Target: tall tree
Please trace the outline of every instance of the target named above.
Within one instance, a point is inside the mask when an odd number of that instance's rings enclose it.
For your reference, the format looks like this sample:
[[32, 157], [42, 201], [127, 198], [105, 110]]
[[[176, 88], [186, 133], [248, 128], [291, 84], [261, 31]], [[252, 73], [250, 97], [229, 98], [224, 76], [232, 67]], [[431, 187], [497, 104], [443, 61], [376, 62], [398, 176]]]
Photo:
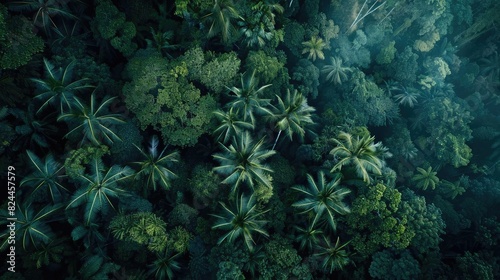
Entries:
[[283, 130], [292, 141], [293, 134], [298, 134], [301, 139], [302, 139], [305, 133], [304, 127], [313, 123], [310, 115], [316, 110], [307, 104], [307, 99], [295, 89], [291, 95], [290, 90], [287, 90], [287, 94], [284, 100], [279, 96], [277, 96], [278, 101], [278, 105], [272, 109], [273, 113], [270, 117], [276, 123], [276, 127], [280, 130], [273, 146], [273, 150]]
[[218, 220], [212, 229], [220, 229], [228, 231], [226, 234], [219, 239], [218, 244], [220, 244], [226, 240], [232, 242], [239, 237], [242, 236], [248, 249], [252, 251], [255, 242], [252, 236], [255, 232], [261, 234], [267, 237], [267, 233], [263, 228], [266, 221], [259, 219], [266, 211], [260, 211], [257, 206], [254, 196], [247, 198], [242, 194], [241, 196], [236, 198], [235, 204], [235, 208], [231, 209], [223, 203], [220, 203], [224, 209], [224, 213], [221, 215], [212, 215], [218, 219]]
[[434, 191], [435, 187], [439, 184], [439, 178], [436, 176], [437, 172], [432, 170], [432, 167], [429, 166], [427, 169], [425, 169], [418, 167], [417, 168], [418, 173], [416, 174], [412, 177], [412, 181], [416, 183], [416, 187], [425, 190], [430, 186]]
[[269, 105], [269, 99], [261, 99], [259, 95], [272, 84], [268, 84], [257, 88], [259, 82], [255, 75], [255, 71], [250, 74], [246, 73], [242, 74], [240, 79], [241, 85], [240, 89], [234, 86], [228, 89], [235, 95], [231, 95], [232, 100], [227, 105], [228, 107], [237, 109], [241, 113], [243, 114], [243, 120], [245, 121], [250, 120], [253, 125], [255, 124], [255, 120], [254, 113], [269, 113], [265, 106]]
[[268, 174], [273, 171], [262, 162], [275, 153], [274, 151], [263, 149], [264, 138], [257, 142], [253, 142], [248, 132], [244, 132], [241, 136], [233, 138], [232, 144], [227, 147], [221, 144], [223, 151], [212, 156], [221, 164], [213, 169], [222, 176], [228, 176], [221, 182], [223, 183], [232, 185], [232, 193], [234, 193], [243, 182], [253, 189], [256, 183], [261, 184], [269, 188], [272, 187]]
[[167, 190], [170, 188], [170, 180], [178, 176], [175, 173], [169, 169], [173, 163], [178, 162], [179, 154], [177, 151], [165, 154], [167, 146], [159, 153], [159, 139], [155, 134], [151, 140], [148, 150], [146, 151], [136, 146], [143, 157], [142, 161], [134, 162], [140, 166], [140, 168], [136, 174], [136, 178], [147, 178], [146, 185], [147, 188], [152, 188], [155, 192], [158, 185]]
[[335, 244], [332, 244], [328, 238], [324, 236], [324, 241], [322, 245], [317, 245], [318, 252], [313, 255], [322, 260], [322, 267], [325, 272], [331, 273], [335, 270], [341, 270], [347, 265], [351, 262], [349, 254], [345, 248], [349, 243], [349, 242], [342, 244], [340, 243], [340, 239], [338, 236]]
[[245, 130], [251, 130], [255, 127], [253, 124], [247, 121], [241, 120], [238, 110], [232, 107], [226, 112], [219, 110], [215, 111], [214, 114], [219, 121], [219, 126], [214, 130], [213, 134], [218, 135], [216, 141], [220, 140], [224, 143], [226, 143], [233, 137], [240, 134]]
[[292, 188], [300, 193], [305, 197], [292, 205], [292, 206], [302, 209], [304, 213], [312, 212], [315, 215], [310, 228], [314, 227], [316, 223], [326, 220], [332, 229], [336, 230], [336, 220], [335, 215], [339, 214], [344, 215], [350, 212], [349, 207], [342, 201], [350, 192], [350, 190], [340, 186], [340, 176], [330, 182], [326, 182], [324, 171], [319, 171], [316, 182], [310, 174], [307, 174], [307, 178], [308, 184], [307, 188], [303, 186], [297, 186]]
[[64, 176], [61, 171], [64, 167], [54, 159], [53, 154], [48, 154], [44, 160], [41, 159], [28, 149], [27, 154], [34, 171], [23, 179], [20, 183], [20, 187], [27, 186], [32, 187], [32, 190], [30, 194], [30, 199], [40, 190], [41, 190], [49, 194], [52, 201], [54, 203], [62, 202], [63, 196], [69, 191], [61, 184], [61, 180]]
[[312, 59], [314, 61], [318, 58], [322, 60], [325, 58], [323, 50], [326, 46], [322, 38], [316, 36], [312, 36], [310, 40], [302, 43], [304, 47], [302, 51], [302, 55], [308, 53], [308, 59]]
[[[50, 221], [48, 218], [53, 216], [62, 208], [62, 204], [48, 205], [39, 209], [29, 202], [20, 202], [16, 204], [17, 209], [15, 217], [17, 218], [15, 231], [16, 235], [16, 243], [19, 242], [25, 250], [31, 246], [32, 246], [36, 249], [42, 244], [47, 244], [55, 237], [54, 233], [48, 223]], [[9, 231], [5, 231], [0, 237], [3, 240], [1, 244], [0, 249], [8, 248], [8, 244]], [[8, 222], [6, 218], [2, 219], [2, 224]], [[5, 216], [3, 212], [1, 216]]]
[[339, 85], [342, 84], [343, 80], [347, 80], [348, 76], [347, 77], [347, 72], [352, 72], [352, 69], [350, 67], [346, 67], [342, 65], [343, 62], [341, 57], [332, 57], [330, 58], [331, 64], [323, 66], [321, 72], [327, 74], [326, 79], [327, 80], [334, 83]]
[[75, 98], [75, 108], [70, 112], [59, 116], [57, 120], [64, 120], [76, 126], [71, 131], [66, 134], [66, 137], [78, 131], [80, 131], [83, 135], [81, 143], [88, 141], [95, 145], [100, 145], [103, 141], [111, 145], [115, 141], [122, 141], [112, 130], [112, 126], [117, 124], [124, 123], [124, 121], [120, 119], [120, 115], [116, 114], [109, 114], [107, 111], [107, 107], [116, 97], [105, 99], [100, 105], [96, 104], [94, 93], [91, 96], [90, 106], [87, 106], [79, 100]]
[[234, 4], [232, 0], [215, 0], [210, 12], [206, 15], [202, 17], [203, 22], [205, 23], [208, 28], [207, 38], [211, 38], [220, 33], [223, 43], [228, 43], [237, 32], [233, 24], [233, 19], [242, 19]]
[[382, 168], [384, 164], [383, 157], [389, 157], [390, 155], [380, 142], [375, 144], [374, 141], [375, 137], [368, 134], [361, 136], [363, 137], [353, 135], [345, 132], [340, 132], [337, 138], [333, 139], [337, 146], [329, 152], [329, 153], [338, 158], [338, 162], [334, 166], [331, 171], [332, 172], [342, 169], [343, 166], [353, 166], [358, 176], [362, 177], [364, 182], [369, 183], [371, 182], [370, 173], [374, 173], [378, 175], [382, 175]]
[[83, 206], [84, 216], [84, 222], [88, 224], [93, 221], [98, 213], [107, 214], [111, 208], [112, 209], [116, 210], [113, 200], [118, 199], [127, 194], [126, 191], [119, 186], [121, 182], [131, 176], [133, 172], [129, 167], [121, 167], [115, 165], [107, 169], [105, 167], [101, 160], [97, 158], [94, 158], [90, 165], [91, 174], [79, 174], [78, 179], [80, 187], [75, 192], [67, 205], [66, 209]]
[[65, 67], [64, 70], [62, 68], [56, 69], [48, 60], [44, 58], [45, 76], [47, 76], [43, 79], [32, 78], [31, 81], [35, 83], [38, 91], [34, 98], [36, 100], [40, 100], [43, 102], [37, 112], [39, 113], [46, 108], [46, 106], [50, 104], [58, 106], [59, 113], [63, 113], [73, 108], [76, 102], [75, 93], [84, 89], [93, 88], [93, 86], [87, 83], [88, 79], [81, 79], [73, 81], [72, 71], [75, 64], [75, 60]]

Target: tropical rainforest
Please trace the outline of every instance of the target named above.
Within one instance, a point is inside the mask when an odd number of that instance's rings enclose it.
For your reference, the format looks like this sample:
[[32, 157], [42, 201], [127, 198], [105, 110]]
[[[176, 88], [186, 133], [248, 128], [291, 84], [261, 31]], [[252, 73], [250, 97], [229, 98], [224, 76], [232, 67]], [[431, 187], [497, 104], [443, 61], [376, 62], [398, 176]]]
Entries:
[[[0, 212], [1, 279], [490, 279], [500, 279], [500, 29], [500, 2], [493, 0], [135, 0], [26, 0], [0, 3], [0, 166], [2, 174], [2, 202]], [[15, 269], [9, 262], [15, 252]]]

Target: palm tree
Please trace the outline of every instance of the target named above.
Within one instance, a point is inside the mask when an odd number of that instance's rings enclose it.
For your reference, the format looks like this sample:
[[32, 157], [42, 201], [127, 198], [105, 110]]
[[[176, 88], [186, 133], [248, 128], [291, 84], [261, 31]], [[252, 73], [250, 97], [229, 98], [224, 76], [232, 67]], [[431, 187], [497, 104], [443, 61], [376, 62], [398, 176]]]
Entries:
[[434, 171], [433, 172], [432, 167], [429, 166], [426, 171], [424, 168], [417, 167], [418, 174], [416, 174], [412, 177], [412, 181], [416, 183], [415, 187], [425, 190], [430, 186], [432, 189], [436, 189], [435, 188], [439, 182], [439, 178], [435, 175], [438, 173]]
[[344, 244], [340, 244], [338, 236], [336, 242], [333, 246], [325, 235], [324, 238], [324, 244], [316, 247], [318, 248], [318, 252], [314, 254], [314, 256], [323, 259], [322, 264], [323, 269], [327, 272], [331, 274], [335, 270], [341, 270], [350, 263], [349, 253], [343, 248], [348, 245], [350, 241]]
[[226, 43], [237, 33], [235, 28], [232, 22], [233, 19], [242, 19], [237, 10], [234, 6], [232, 0], [216, 0], [209, 14], [202, 17], [203, 22], [209, 29], [207, 35], [208, 38], [211, 38], [220, 33], [222, 38], [222, 42]]
[[40, 91], [34, 98], [36, 100], [40, 100], [43, 102], [37, 112], [38, 115], [48, 104], [56, 104], [59, 108], [59, 112], [61, 113], [72, 108], [75, 104], [75, 93], [84, 89], [93, 88], [93, 86], [87, 84], [88, 79], [80, 79], [72, 82], [72, 71], [76, 61], [72, 61], [63, 71], [62, 68], [57, 70], [53, 69], [55, 68], [48, 60], [44, 58], [44, 63], [46, 75], [46, 79], [38, 79], [34, 78], [30, 79]]
[[314, 61], [318, 58], [322, 60], [325, 58], [323, 51], [323, 50], [326, 46], [326, 43], [324, 43], [323, 39], [313, 35], [309, 41], [301, 42], [304, 47], [302, 54], [304, 54], [308, 53], [308, 59], [312, 59]]
[[327, 74], [326, 79], [327, 80], [334, 83], [339, 85], [342, 84], [342, 80], [347, 80], [348, 76], [347, 77], [347, 72], [352, 72], [352, 69], [350, 67], [346, 67], [342, 65], [343, 62], [341, 58], [337, 57], [330, 57], [331, 63], [332, 64], [323, 66], [321, 72]]
[[57, 128], [50, 121], [50, 116], [45, 116], [41, 119], [38, 119], [34, 111], [34, 103], [29, 103], [27, 110], [17, 108], [10, 110], [10, 113], [19, 120], [22, 120], [23, 124], [15, 127], [18, 136], [14, 145], [13, 150], [19, 151], [28, 148], [32, 149], [41, 148], [47, 148], [56, 141], [51, 136], [57, 132]]
[[334, 166], [331, 171], [332, 172], [342, 169], [343, 166], [348, 166], [353, 165], [358, 176], [362, 177], [364, 182], [369, 183], [371, 182], [370, 173], [374, 173], [378, 175], [382, 175], [381, 171], [384, 163], [381, 158], [386, 157], [390, 157], [391, 155], [380, 142], [375, 144], [374, 143], [375, 136], [364, 135], [363, 137], [357, 136], [356, 137], [349, 133], [344, 132], [340, 132], [337, 138], [331, 139], [338, 145], [329, 152], [339, 160]]
[[297, 207], [303, 210], [302, 214], [312, 212], [316, 215], [310, 226], [311, 230], [319, 220], [326, 219], [333, 230], [336, 230], [336, 222], [335, 215], [339, 214], [344, 215], [350, 212], [349, 208], [343, 201], [346, 195], [350, 194], [350, 190], [340, 186], [340, 176], [328, 183], [326, 182], [324, 172], [320, 171], [316, 182], [310, 174], [307, 174], [307, 178], [308, 184], [307, 188], [303, 186], [296, 186], [291, 188], [304, 195], [303, 199], [291, 205]]
[[240, 77], [241, 84], [241, 88], [233, 87], [229, 88], [234, 95], [229, 96], [234, 99], [226, 105], [230, 108], [235, 108], [239, 112], [243, 114], [243, 121], [247, 121], [249, 118], [253, 126], [255, 123], [254, 112], [261, 113], [268, 113], [268, 110], [264, 107], [268, 105], [270, 100], [266, 99], [262, 99], [258, 96], [268, 87], [272, 85], [270, 84], [265, 85], [258, 88], [258, 80], [255, 76], [255, 71], [249, 76], [246, 72]]
[[114, 273], [119, 270], [120, 266], [112, 263], [110, 258], [106, 258], [106, 253], [102, 254], [101, 252], [93, 252], [88, 254], [83, 258], [79, 261], [84, 261], [78, 272], [80, 279], [109, 279], [108, 274]]
[[60, 15], [67, 18], [78, 20], [78, 17], [68, 12], [69, 8], [66, 4], [67, 2], [52, 0], [29, 0], [25, 1], [13, 1], [9, 3], [9, 9], [16, 11], [24, 11], [35, 12], [33, 23], [38, 26], [43, 26], [45, 33], [49, 36], [51, 28], [57, 29], [58, 28], [53, 19], [53, 15]]
[[295, 89], [291, 95], [290, 90], [287, 90], [287, 94], [285, 100], [282, 100], [281, 97], [277, 96], [278, 102], [278, 106], [273, 108], [273, 113], [270, 117], [270, 119], [276, 122], [276, 127], [279, 127], [279, 132], [272, 149], [274, 150], [276, 144], [282, 132], [284, 131], [292, 141], [293, 134], [298, 134], [301, 139], [302, 139], [305, 133], [304, 127], [309, 124], [313, 124], [314, 123], [311, 118], [311, 113], [315, 111], [315, 109], [307, 104], [307, 99]]
[[121, 195], [127, 195], [126, 191], [118, 186], [121, 182], [129, 177], [134, 172], [128, 167], [121, 167], [115, 165], [106, 170], [101, 160], [97, 158], [94, 158], [90, 167], [91, 172], [89, 175], [85, 174], [79, 174], [77, 178], [81, 186], [73, 195], [66, 208], [67, 209], [82, 206], [84, 206], [84, 223], [89, 224], [94, 220], [97, 213], [107, 213], [111, 208], [116, 210], [112, 199], [119, 199]]
[[79, 100], [75, 98], [76, 104], [76, 108], [69, 113], [63, 114], [58, 117], [58, 120], [64, 120], [75, 124], [75, 127], [64, 136], [67, 137], [75, 132], [79, 131], [84, 135], [81, 144], [87, 140], [96, 145], [100, 145], [102, 140], [110, 144], [111, 144], [115, 141], [122, 141], [111, 129], [111, 126], [125, 122], [120, 119], [120, 114], [109, 114], [106, 107], [117, 97], [105, 99], [100, 105], [94, 104], [96, 103], [94, 94], [92, 94], [90, 106], [87, 106]]
[[418, 91], [412, 87], [408, 88], [402, 85], [397, 85], [391, 89], [396, 91], [400, 93], [393, 95], [393, 97], [397, 103], [398, 102], [401, 105], [412, 107], [416, 104], [418, 103], [417, 99], [420, 95]]
[[[17, 203], [16, 219], [16, 226], [15, 230], [16, 234], [16, 241], [21, 240], [22, 247], [26, 250], [31, 244], [36, 250], [42, 244], [48, 244], [53, 239], [54, 235], [53, 231], [47, 223], [49, 222], [48, 218], [58, 212], [62, 208], [62, 204], [48, 205], [37, 211], [36, 211], [34, 206], [30, 203]], [[0, 236], [3, 240], [0, 248], [3, 250], [8, 244], [8, 240], [9, 232], [6, 232]], [[7, 219], [12, 218], [10, 214], [6, 220], [6, 218], [2, 218], [3, 223], [9, 222]]]
[[263, 148], [264, 138], [254, 144], [248, 132], [244, 132], [240, 137], [234, 137], [231, 145], [227, 147], [222, 144], [221, 145], [223, 152], [214, 154], [213, 157], [221, 164], [213, 169], [215, 171], [224, 176], [228, 176], [221, 182], [225, 184], [232, 184], [232, 189], [231, 193], [234, 193], [241, 183], [245, 182], [253, 189], [255, 182], [264, 185], [269, 188], [272, 188], [268, 173], [273, 172], [270, 168], [262, 163], [266, 159], [276, 153], [270, 150], [266, 150]]
[[252, 252], [255, 242], [252, 236], [254, 233], [258, 233], [268, 237], [267, 232], [262, 228], [267, 222], [258, 218], [268, 211], [260, 211], [257, 207], [255, 199], [253, 195], [249, 198], [246, 198], [243, 194], [238, 198], [236, 198], [235, 204], [235, 208], [231, 210], [224, 203], [220, 203], [225, 211], [223, 215], [212, 215], [218, 219], [218, 221], [211, 229], [221, 229], [229, 232], [220, 238], [218, 242], [219, 245], [226, 240], [233, 243], [238, 237], [242, 236], [248, 249]]
[[169, 251], [165, 251], [165, 253], [161, 255], [157, 255], [157, 259], [155, 260], [153, 264], [149, 265], [150, 269], [149, 271], [149, 275], [153, 275], [157, 279], [174, 279], [174, 271], [180, 270], [180, 265], [175, 259], [181, 254], [179, 253], [174, 255], [170, 255]]
[[136, 178], [147, 177], [146, 185], [147, 189], [152, 187], [155, 192], [158, 185], [162, 187], [167, 191], [170, 187], [170, 180], [178, 176], [172, 171], [169, 168], [172, 163], [178, 162], [179, 157], [179, 153], [176, 151], [170, 153], [164, 154], [167, 147], [165, 147], [159, 154], [158, 149], [159, 142], [158, 138], [155, 134], [151, 140], [149, 148], [147, 152], [136, 146], [143, 156], [143, 160], [138, 162], [133, 163], [140, 165], [140, 169], [136, 174]]
[[314, 227], [313, 225], [310, 225], [304, 228], [298, 226], [294, 226], [298, 233], [297, 238], [296, 236], [296, 241], [300, 243], [299, 247], [302, 251], [306, 246], [308, 250], [312, 250], [319, 242], [319, 237], [323, 235], [323, 231]]
[[213, 113], [220, 122], [219, 126], [214, 130], [214, 134], [218, 135], [216, 141], [222, 138], [222, 143], [228, 143], [229, 139], [235, 136], [241, 134], [245, 130], [253, 130], [255, 126], [251, 123], [240, 119], [239, 112], [232, 107], [226, 112], [218, 110]]
[[455, 199], [458, 195], [462, 195], [465, 191], [465, 189], [462, 185], [462, 180], [459, 180], [454, 183], [451, 182], [446, 180], [441, 180], [439, 184], [441, 192], [451, 199]]
[[53, 155], [49, 153], [43, 161], [28, 149], [27, 151], [28, 157], [32, 165], [34, 172], [25, 177], [20, 183], [20, 187], [28, 186], [33, 188], [29, 198], [33, 198], [37, 191], [41, 189], [49, 193], [53, 203], [57, 203], [62, 201], [64, 194], [69, 191], [59, 182], [65, 176], [60, 174], [63, 169], [65, 167], [55, 160]]

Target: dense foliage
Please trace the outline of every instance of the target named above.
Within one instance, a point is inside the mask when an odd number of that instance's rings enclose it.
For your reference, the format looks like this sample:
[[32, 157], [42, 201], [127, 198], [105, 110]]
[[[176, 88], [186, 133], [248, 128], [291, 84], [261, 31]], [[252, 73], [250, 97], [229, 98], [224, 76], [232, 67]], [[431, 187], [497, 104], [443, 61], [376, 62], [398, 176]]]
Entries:
[[[275, 0], [75, 1], [31, 0], [0, 3], [0, 165], [4, 174], [13, 166], [16, 178], [15, 207], [16, 227], [9, 231], [8, 199], [0, 205], [0, 249], [4, 257], [15, 246], [16, 274], [9, 273], [9, 262], [2, 262], [2, 279], [500, 279], [500, 115], [499, 2], [491, 0]], [[15, 244], [8, 243], [11, 234], [15, 234]]]

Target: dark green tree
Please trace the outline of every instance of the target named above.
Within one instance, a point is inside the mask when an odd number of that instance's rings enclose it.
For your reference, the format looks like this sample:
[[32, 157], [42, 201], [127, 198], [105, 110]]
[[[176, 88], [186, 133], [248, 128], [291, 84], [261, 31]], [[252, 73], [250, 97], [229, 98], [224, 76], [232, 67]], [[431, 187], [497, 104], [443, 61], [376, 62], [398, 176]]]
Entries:
[[74, 61], [67, 65], [63, 70], [62, 68], [56, 69], [48, 60], [44, 58], [45, 78], [43, 79], [32, 78], [31, 81], [34, 82], [38, 90], [37, 91], [34, 99], [42, 102], [37, 112], [38, 113], [45, 109], [48, 104], [55, 105], [59, 113], [64, 113], [76, 106], [77, 103], [75, 94], [79, 91], [94, 87], [89, 84], [87, 79], [81, 79], [73, 81], [72, 71], [75, 63]]
[[325, 58], [323, 50], [326, 46], [326, 45], [323, 40], [323, 39], [313, 35], [309, 41], [301, 42], [304, 47], [302, 51], [302, 54], [308, 54], [308, 59], [312, 59], [312, 61], [314, 61], [318, 58], [322, 60], [326, 59]]
[[177, 162], [179, 159], [179, 153], [176, 151], [164, 154], [167, 147], [165, 147], [160, 153], [159, 148], [159, 139], [155, 134], [151, 139], [147, 152], [136, 146], [142, 155], [143, 161], [133, 162], [140, 166], [135, 176], [136, 179], [142, 179], [147, 178], [146, 185], [146, 189], [152, 188], [155, 192], [158, 186], [159, 186], [166, 190], [170, 189], [170, 180], [178, 176], [170, 169], [173, 163]]
[[335, 244], [332, 244], [328, 238], [325, 235], [323, 239], [324, 242], [317, 246], [318, 252], [313, 255], [321, 260], [322, 260], [322, 267], [324, 271], [330, 274], [336, 270], [341, 270], [351, 262], [350, 255], [345, 248], [349, 243], [349, 242], [342, 244], [340, 243], [340, 239], [338, 236]]
[[363, 258], [367, 258], [379, 249], [384, 248], [404, 249], [409, 246], [416, 233], [414, 229], [409, 226], [409, 218], [402, 209], [402, 195], [397, 189], [386, 186], [382, 184], [378, 184], [365, 188], [361, 188], [351, 205], [351, 214], [339, 217], [343, 221], [347, 224], [346, 231], [351, 237], [351, 244], [356, 252]]
[[231, 193], [235, 193], [242, 183], [246, 183], [252, 190], [256, 184], [262, 184], [272, 189], [271, 181], [268, 176], [273, 171], [262, 162], [276, 152], [264, 149], [264, 138], [255, 143], [248, 132], [244, 132], [242, 135], [234, 137], [232, 143], [227, 147], [221, 144], [222, 152], [213, 155], [214, 159], [218, 161], [220, 165], [214, 168], [214, 171], [226, 177], [222, 183], [231, 185]]
[[83, 210], [84, 223], [86, 224], [95, 221], [97, 213], [106, 214], [112, 209], [116, 210], [115, 204], [114, 200], [121, 199], [128, 193], [118, 185], [134, 173], [129, 167], [122, 167], [115, 165], [106, 169], [102, 161], [95, 157], [90, 164], [90, 174], [79, 174], [77, 178], [80, 187], [78, 187], [67, 204], [66, 209], [78, 207]]
[[243, 116], [244, 121], [250, 120], [253, 125], [255, 124], [255, 118], [254, 113], [264, 114], [268, 112], [265, 107], [269, 104], [269, 100], [260, 98], [259, 95], [267, 88], [272, 85], [268, 84], [257, 88], [259, 82], [255, 75], [255, 70], [252, 74], [246, 73], [241, 75], [240, 81], [242, 86], [238, 88], [234, 86], [229, 89], [235, 95], [230, 95], [232, 100], [227, 104], [228, 107], [237, 109]]
[[429, 166], [427, 169], [428, 170], [418, 167], [417, 168], [418, 173], [416, 174], [412, 177], [412, 181], [416, 183], [415, 187], [425, 190], [430, 186], [434, 191], [435, 187], [439, 184], [439, 178], [436, 176], [437, 172], [432, 170], [432, 167]]
[[308, 184], [307, 188], [303, 186], [298, 186], [291, 188], [303, 194], [304, 198], [293, 204], [292, 206], [299, 208], [305, 213], [312, 212], [315, 216], [309, 228], [313, 228], [318, 222], [326, 221], [331, 228], [331, 229], [336, 230], [337, 220], [334, 216], [348, 214], [350, 211], [349, 207], [342, 201], [350, 192], [350, 190], [340, 186], [340, 176], [330, 182], [326, 181], [324, 172], [320, 171], [318, 174], [316, 182], [311, 175], [307, 174], [307, 178]]
[[194, 146], [201, 135], [211, 130], [211, 120], [216, 109], [215, 99], [209, 95], [201, 95], [200, 90], [187, 80], [188, 70], [186, 63], [175, 63], [169, 64], [157, 53], [152, 54], [140, 52], [136, 57], [132, 58], [127, 66], [126, 73], [132, 78], [132, 82], [126, 84], [123, 88], [126, 104], [130, 111], [134, 113], [138, 120], [143, 130], [150, 126], [162, 133], [162, 137], [165, 143], [180, 146]]
[[99, 1], [99, 2], [95, 9], [95, 17], [92, 22], [92, 26], [95, 30], [94, 35], [99, 39], [109, 40], [110, 44], [117, 50], [121, 52], [125, 56], [131, 56], [137, 48], [137, 44], [132, 41], [136, 35], [136, 28], [133, 22], [127, 21], [124, 13], [120, 12], [114, 4], [109, 0]]
[[353, 166], [357, 176], [362, 177], [363, 181], [367, 183], [371, 182], [370, 172], [381, 176], [384, 163], [383, 158], [390, 155], [383, 147], [381, 143], [374, 143], [375, 137], [368, 134], [361, 136], [344, 132], [340, 132], [333, 140], [337, 146], [329, 152], [334, 156], [338, 158], [338, 162], [334, 166], [331, 171], [332, 172], [342, 169], [343, 166]]
[[79, 132], [83, 134], [81, 144], [88, 141], [95, 145], [99, 145], [103, 142], [109, 144], [113, 144], [114, 141], [121, 141], [121, 140], [112, 129], [114, 125], [124, 123], [119, 114], [111, 114], [107, 112], [107, 106], [116, 98], [105, 98], [100, 105], [96, 103], [94, 94], [91, 94], [90, 106], [85, 105], [84, 103], [77, 99], [75, 99], [75, 105], [71, 112], [63, 114], [58, 117], [58, 120], [64, 120], [75, 127], [64, 136], [67, 137], [74, 133]]
[[62, 2], [53, 0], [28, 0], [26, 1], [9, 1], [9, 9], [16, 11], [20, 11], [30, 13], [34, 13], [33, 20], [34, 25], [43, 27], [43, 29], [47, 35], [50, 35], [54, 29], [59, 29], [54, 18], [55, 15], [74, 20], [78, 20], [78, 17], [71, 13], [69, 7], [66, 2]]
[[29, 160], [34, 171], [23, 179], [20, 183], [20, 187], [26, 186], [32, 188], [29, 196], [33, 199], [39, 189], [49, 195], [53, 203], [61, 203], [65, 195], [69, 192], [68, 189], [61, 184], [61, 180], [66, 176], [61, 172], [64, 167], [56, 161], [53, 154], [48, 154], [44, 160], [41, 159], [28, 149], [27, 152]]
[[215, 37], [213, 36], [220, 34], [223, 43], [227, 43], [233, 40], [237, 33], [237, 31], [234, 25], [235, 24], [234, 19], [242, 19], [232, 0], [215, 0], [213, 5], [209, 13], [202, 17], [202, 20], [208, 29], [207, 36], [209, 38]]
[[320, 237], [323, 236], [324, 232], [320, 229], [316, 228], [313, 224], [309, 223], [306, 227], [303, 228], [298, 226], [294, 226], [295, 230], [297, 231], [296, 236], [296, 241], [299, 242], [299, 247], [301, 250], [305, 248], [309, 249], [307, 250], [311, 250], [316, 247], [315, 246], [319, 244], [320, 240]]
[[22, 150], [26, 148], [36, 150], [42, 149], [43, 150], [48, 148], [55, 143], [55, 135], [57, 131], [56, 127], [51, 121], [51, 115], [45, 116], [39, 119], [36, 115], [34, 103], [30, 103], [27, 109], [23, 110], [15, 108], [10, 110], [10, 114], [16, 117], [17, 119], [22, 121], [22, 124], [17, 125], [15, 129], [18, 136], [13, 146], [13, 150]]
[[235, 199], [235, 207], [231, 209], [223, 203], [220, 203], [224, 210], [223, 215], [212, 215], [218, 219], [218, 220], [211, 229], [220, 229], [228, 232], [219, 238], [218, 245], [225, 241], [233, 242], [241, 236], [244, 240], [245, 244], [249, 250], [252, 250], [255, 244], [255, 241], [253, 237], [256, 233], [263, 235], [267, 237], [268, 235], [264, 228], [266, 221], [260, 219], [263, 214], [268, 211], [262, 211], [258, 209], [254, 196], [247, 198], [243, 194]]
[[139, 212], [134, 214], [124, 215], [118, 215], [113, 218], [110, 223], [109, 228], [116, 239], [124, 241], [132, 241], [142, 245], [145, 245], [150, 252], [160, 253], [164, 252], [167, 247], [167, 243], [168, 239], [166, 229], [166, 223], [161, 218], [150, 212]]
[[157, 259], [150, 266], [149, 275], [154, 277], [159, 280], [168, 279], [170, 280], [174, 278], [174, 271], [177, 271], [181, 269], [179, 262], [175, 260], [180, 254], [176, 254], [172, 255], [170, 252], [164, 251], [166, 252], [157, 255]]
[[241, 120], [238, 110], [232, 107], [226, 112], [219, 110], [215, 111], [214, 114], [219, 121], [219, 124], [212, 134], [218, 135], [215, 141], [220, 141], [225, 144], [232, 138], [242, 134], [246, 130], [254, 130], [254, 125], [247, 121]]
[[0, 4], [0, 69], [15, 69], [28, 63], [35, 54], [42, 51], [44, 47], [44, 41], [33, 33], [33, 25], [29, 20], [22, 16], [10, 16], [7, 11], [6, 7]]
[[330, 60], [331, 60], [331, 64], [323, 66], [321, 72], [326, 74], [326, 80], [327, 80], [334, 83], [335, 84], [342, 84], [343, 80], [347, 80], [348, 76], [347, 75], [348, 72], [352, 72], [352, 69], [348, 67], [343, 66], [342, 63], [343, 63], [342, 58], [336, 57], [331, 57]]
[[[54, 232], [48, 223], [54, 220], [54, 216], [64, 206], [61, 204], [52, 204], [45, 206], [40, 209], [31, 203], [19, 202], [16, 206], [15, 218], [17, 218], [15, 231], [16, 235], [16, 243], [19, 242], [24, 250], [26, 250], [32, 246], [36, 249], [43, 244], [49, 244], [49, 242], [55, 238]], [[8, 242], [9, 232], [5, 231], [0, 237], [3, 240], [0, 249], [4, 249], [8, 247]], [[8, 213], [2, 213], [4, 226], [8, 222], [7, 217], [13, 217], [5, 215]]]
[[374, 254], [373, 259], [369, 268], [370, 275], [376, 279], [401, 279], [399, 280], [408, 279], [414, 279], [420, 275], [420, 267], [418, 261], [414, 258], [412, 256], [408, 250], [405, 250], [401, 253], [395, 253], [389, 250], [384, 250]]
[[311, 117], [315, 109], [307, 104], [307, 99], [295, 89], [292, 94], [288, 89], [284, 101], [280, 96], [276, 96], [278, 100], [277, 106], [272, 108], [272, 115], [269, 116], [270, 120], [276, 123], [276, 127], [280, 130], [273, 146], [273, 150], [283, 130], [292, 141], [293, 134], [297, 134], [300, 139], [303, 139], [305, 132], [305, 127], [314, 123]]
[[[283, 34], [275, 30], [275, 18], [277, 13], [283, 13], [284, 9], [280, 4], [267, 1], [259, 1], [255, 4], [252, 4], [244, 20], [239, 21], [238, 24], [240, 27], [240, 32], [243, 36], [245, 42], [248, 47], [258, 47], [260, 48], [265, 46], [267, 42], [271, 41], [275, 37], [279, 36]], [[282, 37], [277, 39], [282, 41]]]

